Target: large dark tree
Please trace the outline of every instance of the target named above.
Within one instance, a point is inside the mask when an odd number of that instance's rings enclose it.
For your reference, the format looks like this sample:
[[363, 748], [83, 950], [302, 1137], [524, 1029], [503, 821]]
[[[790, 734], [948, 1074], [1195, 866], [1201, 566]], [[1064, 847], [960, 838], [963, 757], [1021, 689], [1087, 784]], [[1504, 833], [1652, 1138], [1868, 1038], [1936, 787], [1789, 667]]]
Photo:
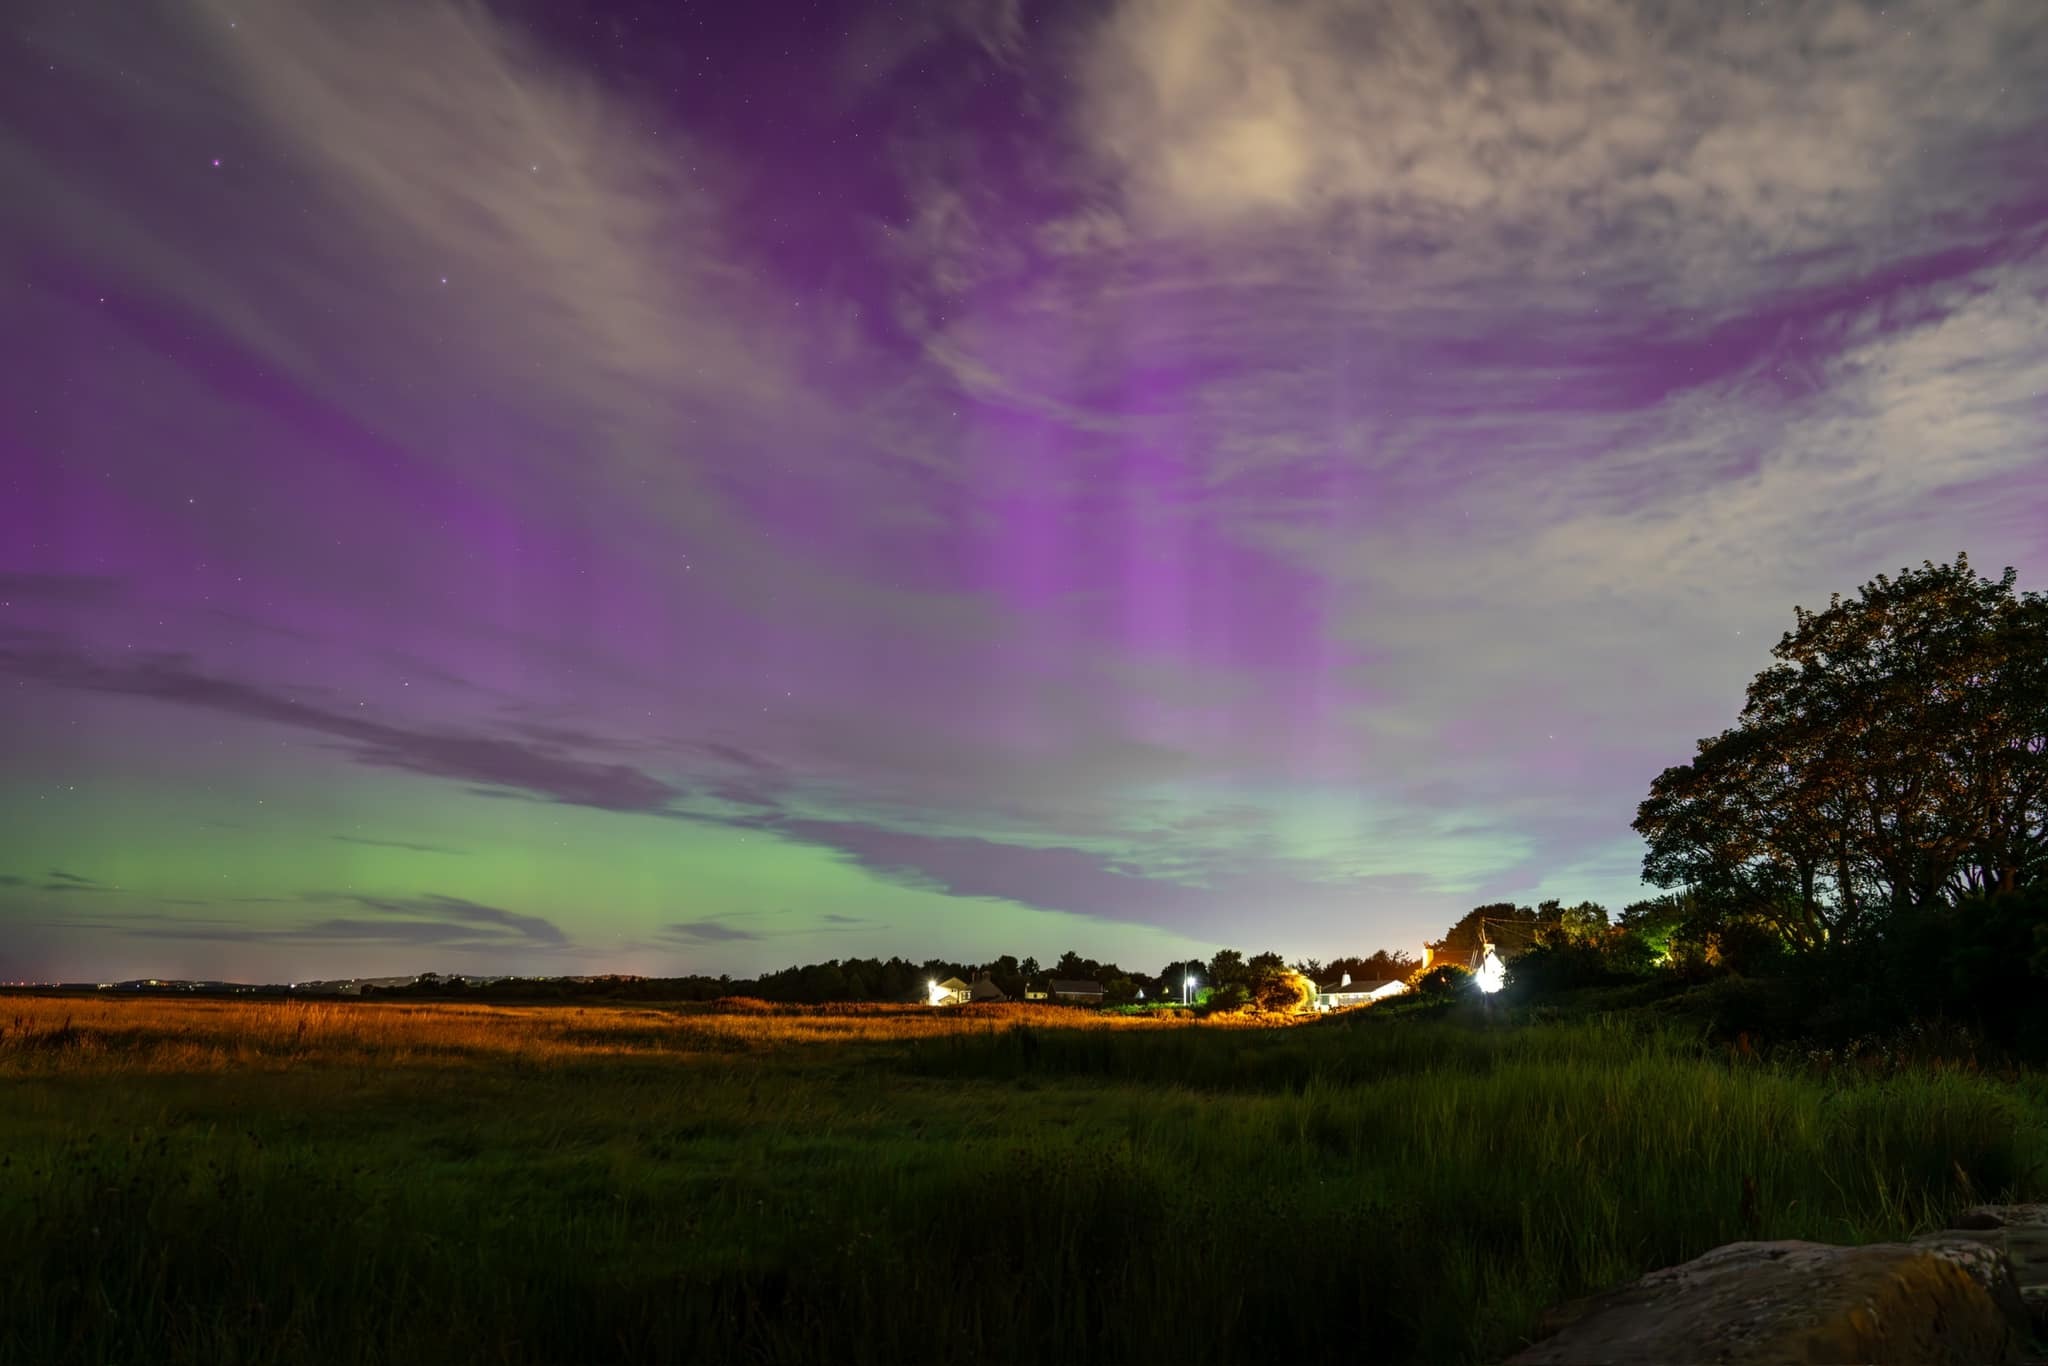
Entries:
[[1796, 946], [1812, 947], [1852, 938], [1899, 913], [1952, 904], [1970, 889], [2012, 890], [2048, 876], [2048, 597], [2016, 593], [2011, 569], [1998, 581], [1980, 577], [1962, 558], [1880, 577], [1817, 613], [1795, 607], [1795, 625], [1772, 651], [1777, 662], [1756, 677], [1737, 726], [1700, 743], [1694, 760], [1659, 775], [1634, 824], [1647, 841], [1644, 877], [1661, 887], [1684, 887], [1723, 915], [1763, 921]]

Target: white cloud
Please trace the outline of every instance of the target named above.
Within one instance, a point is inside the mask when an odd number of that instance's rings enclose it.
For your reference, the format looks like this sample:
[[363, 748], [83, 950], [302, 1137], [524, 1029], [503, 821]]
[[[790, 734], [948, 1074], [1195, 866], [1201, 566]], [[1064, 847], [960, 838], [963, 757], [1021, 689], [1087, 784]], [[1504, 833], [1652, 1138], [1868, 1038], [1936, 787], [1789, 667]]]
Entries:
[[[1782, 377], [1772, 355], [1736, 377], [1698, 387], [1636, 412], [1530, 414], [1470, 486], [1449, 485], [1400, 528], [1323, 535], [1282, 509], [1267, 523], [1249, 508], [1255, 536], [1331, 577], [1345, 602], [1339, 633], [1376, 662], [1358, 675], [1394, 695], [1398, 729], [1362, 718], [1367, 749], [1423, 762], [1458, 728], [1498, 740], [1472, 763], [1444, 760], [1479, 781], [1527, 790], [1511, 773], [1545, 763], [1543, 735], [1566, 731], [1581, 749], [1610, 733], [1649, 748], [1666, 732], [1678, 748], [1739, 707], [1741, 686], [1789, 620], [1793, 602], [1813, 604], [1886, 568], [1968, 550], [1985, 570], [2048, 553], [2037, 513], [2048, 488], [2048, 265], [1998, 267], [1843, 318], [1796, 384]], [[1436, 418], [1415, 438], [1418, 450], [1455, 449], [1473, 438], [1455, 419]], [[1517, 449], [1564, 451], [1577, 444], [1575, 457], [1518, 461]]]
[[1744, 8], [1578, 0], [1542, 5], [1447, 6], [1420, 0], [1127, 0], [1102, 25], [1091, 47], [1082, 132], [1136, 214], [1158, 232], [1227, 230], [1340, 214], [1388, 249], [1428, 245], [1402, 259], [1425, 276], [1499, 274], [1538, 265], [1564, 279], [1581, 270], [1694, 302], [1861, 265], [1904, 241], [1954, 240], [2004, 187], [1999, 157], [2048, 109], [2048, 31], [2033, 0], [1899, 0], [1880, 9], [1851, 0]]

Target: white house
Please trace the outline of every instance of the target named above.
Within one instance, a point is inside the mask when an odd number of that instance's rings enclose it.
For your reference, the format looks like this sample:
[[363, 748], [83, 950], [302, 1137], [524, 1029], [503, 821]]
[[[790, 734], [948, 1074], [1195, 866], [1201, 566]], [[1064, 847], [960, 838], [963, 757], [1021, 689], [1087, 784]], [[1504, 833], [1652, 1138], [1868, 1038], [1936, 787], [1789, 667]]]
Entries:
[[1335, 982], [1318, 985], [1314, 1006], [1318, 1011], [1346, 1008], [1365, 1004], [1404, 992], [1407, 984], [1397, 979], [1354, 982], [1347, 971]]
[[927, 996], [928, 1004], [935, 1007], [966, 1004], [973, 999], [973, 987], [954, 976], [942, 981], [928, 982]]

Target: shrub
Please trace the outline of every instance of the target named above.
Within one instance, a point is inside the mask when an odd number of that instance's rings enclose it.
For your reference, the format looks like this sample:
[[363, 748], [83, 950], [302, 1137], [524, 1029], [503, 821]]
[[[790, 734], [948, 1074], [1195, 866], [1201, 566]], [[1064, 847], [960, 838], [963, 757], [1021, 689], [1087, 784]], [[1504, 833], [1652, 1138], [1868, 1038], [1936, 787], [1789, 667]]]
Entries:
[[1476, 990], [1474, 973], [1470, 970], [1455, 963], [1440, 963], [1422, 971], [1413, 981], [1413, 990], [1425, 995], [1460, 995]]
[[1244, 1009], [1251, 1002], [1251, 995], [1244, 983], [1232, 982], [1208, 990], [1202, 1008], [1207, 1012], [1232, 1012]]
[[1713, 936], [1713, 951], [1720, 964], [1729, 971], [1745, 976], [1767, 975], [1782, 966], [1787, 955], [1787, 947], [1781, 933], [1763, 920], [1752, 917], [1740, 917], [1729, 920]]

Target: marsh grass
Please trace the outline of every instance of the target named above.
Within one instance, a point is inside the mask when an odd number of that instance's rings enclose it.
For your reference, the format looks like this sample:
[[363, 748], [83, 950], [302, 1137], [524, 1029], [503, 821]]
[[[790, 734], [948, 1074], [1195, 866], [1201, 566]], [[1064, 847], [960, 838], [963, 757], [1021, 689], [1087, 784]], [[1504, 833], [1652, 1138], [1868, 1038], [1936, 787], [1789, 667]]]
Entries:
[[1767, 1063], [1624, 1022], [1499, 1028], [1444, 1019], [1331, 1021], [1280, 1030], [1058, 1011], [647, 1009], [33, 999], [0, 1002], [0, 1228], [21, 1232], [0, 1242], [0, 1360], [298, 1361], [623, 1359], [784, 1361], [1254, 1359], [1490, 1360], [1523, 1342], [1541, 1308], [1743, 1236], [1885, 1239], [1930, 1226], [1965, 1201], [2040, 1193], [2048, 1150], [2038, 1078], [2006, 1080], [1949, 1069], [1841, 1076]]

